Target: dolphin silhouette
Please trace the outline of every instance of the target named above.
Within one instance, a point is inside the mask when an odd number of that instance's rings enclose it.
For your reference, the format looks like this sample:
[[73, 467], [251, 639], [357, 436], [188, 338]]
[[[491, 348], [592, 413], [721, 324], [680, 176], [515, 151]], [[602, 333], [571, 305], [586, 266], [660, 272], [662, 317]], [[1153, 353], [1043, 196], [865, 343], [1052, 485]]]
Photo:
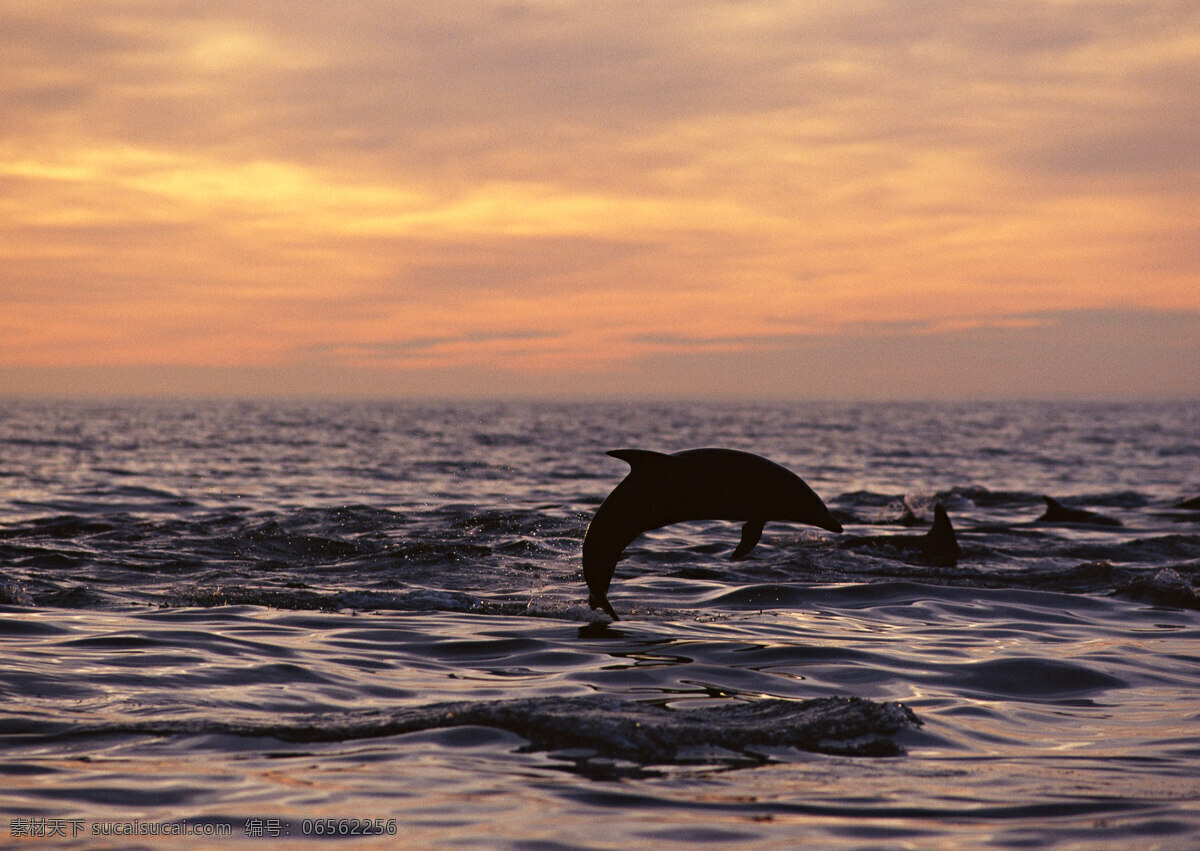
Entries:
[[619, 618], [606, 597], [615, 568], [625, 548], [643, 532], [692, 519], [744, 521], [740, 541], [730, 558], [743, 559], [757, 544], [767, 521], [790, 521], [804, 523], [840, 533], [843, 529], [814, 491], [793, 472], [761, 456], [729, 449], [705, 448], [669, 454], [637, 449], [610, 450], [607, 454], [630, 464], [630, 472], [600, 505], [585, 534], [582, 552], [583, 573], [589, 589], [589, 606], [602, 609], [615, 620]]
[[1042, 496], [1043, 500], [1046, 504], [1046, 510], [1037, 520], [1037, 522], [1049, 523], [1071, 523], [1110, 526], [1121, 526], [1121, 521], [1088, 510], [1072, 508], [1063, 505], [1052, 497]]
[[962, 552], [949, 517], [942, 504], [938, 502], [935, 506], [934, 520], [928, 532], [922, 535], [879, 535], [850, 537], [841, 541], [838, 546], [845, 548], [873, 547], [891, 550], [902, 553], [911, 553], [923, 561], [938, 566], [955, 566]]

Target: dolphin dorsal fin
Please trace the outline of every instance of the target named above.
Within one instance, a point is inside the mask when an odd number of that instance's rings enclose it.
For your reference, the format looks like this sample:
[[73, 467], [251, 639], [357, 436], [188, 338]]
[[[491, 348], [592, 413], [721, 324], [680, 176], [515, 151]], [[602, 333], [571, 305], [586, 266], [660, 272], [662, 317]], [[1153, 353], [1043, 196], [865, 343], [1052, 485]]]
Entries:
[[925, 536], [927, 548], [931, 547], [944, 554], [958, 556], [961, 552], [952, 524], [942, 504], [938, 503], [935, 507], [935, 519], [929, 531]]
[[671, 456], [656, 451], [637, 449], [617, 449], [606, 452], [607, 455], [624, 461], [630, 465], [632, 471], [643, 469], [650, 469], [672, 461]]

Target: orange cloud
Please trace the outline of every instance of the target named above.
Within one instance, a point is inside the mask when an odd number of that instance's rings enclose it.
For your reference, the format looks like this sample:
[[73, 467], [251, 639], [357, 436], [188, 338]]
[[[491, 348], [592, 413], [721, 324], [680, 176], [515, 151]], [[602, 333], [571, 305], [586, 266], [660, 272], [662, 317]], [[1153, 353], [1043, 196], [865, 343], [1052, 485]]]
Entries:
[[[1008, 330], [1016, 346], [1031, 317], [1089, 310], [1193, 316], [1200, 308], [1200, 228], [1192, 211], [1200, 161], [1193, 130], [1200, 122], [1200, 11], [1182, 0], [1132, 9], [1063, 2], [976, 8], [941, 1], [905, 8], [874, 4], [699, 3], [688, 16], [654, 4], [533, 2], [405, 9], [382, 3], [294, 7], [213, 2], [200, 15], [157, 3], [79, 4], [70, 20], [31, 4], [0, 3], [0, 111], [0, 367], [25, 370], [150, 366], [296, 370], [294, 391], [304, 390], [304, 368], [393, 375], [397, 386], [425, 387], [434, 370], [501, 370], [518, 384], [524, 375], [556, 376], [555, 386], [591, 391], [605, 371], [622, 374], [621, 391], [635, 387], [638, 370], [666, 352], [755, 356], [816, 338], [858, 340], [864, 327], [902, 329], [895, 336]], [[676, 362], [684, 384], [710, 363]], [[30, 389], [15, 371], [4, 390]]]

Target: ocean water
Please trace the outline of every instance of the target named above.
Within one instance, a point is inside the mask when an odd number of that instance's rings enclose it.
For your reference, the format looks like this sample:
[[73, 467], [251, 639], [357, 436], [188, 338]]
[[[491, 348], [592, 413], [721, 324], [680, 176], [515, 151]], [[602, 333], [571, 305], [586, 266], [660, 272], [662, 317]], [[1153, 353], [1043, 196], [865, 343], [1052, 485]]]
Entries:
[[[362, 847], [791, 847], [1200, 847], [1200, 511], [1178, 505], [1200, 494], [1200, 404], [485, 404], [5, 400], [0, 417], [0, 845], [224, 848], [343, 839]], [[588, 609], [579, 552], [589, 518], [628, 468], [604, 451], [625, 446], [670, 451], [717, 445], [760, 453], [801, 474], [843, 522], [846, 534], [772, 522], [750, 559], [730, 562], [739, 527], [721, 521], [684, 523], [646, 534], [627, 549], [609, 594], [620, 622]], [[938, 502], [948, 510], [963, 551], [956, 565], [852, 537], [920, 534]], [[1109, 517], [1122, 525], [1040, 523], [1044, 494]]]

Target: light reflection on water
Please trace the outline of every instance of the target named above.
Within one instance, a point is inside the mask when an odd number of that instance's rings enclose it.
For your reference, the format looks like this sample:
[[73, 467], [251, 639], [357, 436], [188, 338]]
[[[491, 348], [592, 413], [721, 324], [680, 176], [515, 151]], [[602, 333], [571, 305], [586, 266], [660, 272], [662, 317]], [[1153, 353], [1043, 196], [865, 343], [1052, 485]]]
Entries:
[[[171, 405], [42, 408], [32, 403], [0, 412], [0, 600], [0, 694], [0, 837], [10, 816], [227, 820], [240, 827], [246, 818], [398, 817], [409, 845], [559, 843], [584, 847], [657, 844], [830, 845], [1141, 844], [1188, 847], [1200, 837], [1198, 612], [1185, 592], [1200, 574], [1200, 534], [1172, 505], [1200, 480], [1200, 417], [1195, 406], [495, 406]], [[589, 516], [625, 470], [602, 451], [619, 446], [675, 449], [717, 443], [761, 452], [794, 467], [863, 533], [895, 533], [901, 504], [947, 503], [967, 553], [956, 567], [933, 567], [839, 546], [832, 535], [772, 523], [752, 560], [725, 561], [738, 533], [728, 523], [685, 523], [642, 538], [619, 568], [612, 598], [624, 620], [608, 626], [585, 606], [577, 549]], [[564, 746], [530, 749], [527, 735], [478, 723], [373, 735], [372, 723], [436, 704], [602, 697], [688, 710], [849, 695], [907, 704], [923, 724], [890, 735], [908, 754], [889, 758], [816, 754], [785, 746], [701, 746], [674, 760], [627, 759]], [[1053, 492], [1120, 517], [1120, 529], [1037, 526], [1041, 492]], [[580, 728], [607, 720], [582, 711]]]
[[[582, 639], [575, 625], [437, 612], [300, 615], [243, 607], [175, 612], [76, 613], [48, 635], [21, 639], [29, 658], [55, 659], [50, 669], [77, 690], [69, 715], [107, 722], [165, 712], [258, 722], [365, 708], [519, 694], [577, 695], [591, 690], [689, 706], [717, 698], [806, 697], [854, 692], [875, 699], [904, 700], [925, 725], [898, 736], [909, 755], [892, 761], [773, 752], [780, 765], [713, 773], [711, 765], [612, 768], [618, 789], [582, 794], [568, 755], [520, 753], [521, 739], [512, 733], [470, 727], [377, 739], [285, 745], [262, 738], [199, 732], [196, 737], [81, 740], [70, 759], [11, 741], [5, 770], [25, 765], [5, 801], [23, 811], [68, 812], [94, 819], [159, 812], [240, 817], [345, 813], [373, 799], [420, 825], [415, 834], [436, 845], [457, 829], [527, 839], [517, 828], [496, 827], [529, 818], [554, 825], [555, 812], [599, 843], [672, 835], [697, 841], [698, 825], [775, 843], [816, 829], [829, 841], [953, 835], [959, 840], [993, 832], [1006, 843], [1041, 824], [1096, 838], [1087, 826], [1100, 817], [1196, 798], [1200, 781], [1187, 769], [1196, 756], [1195, 642], [1200, 633], [1188, 613], [1150, 612], [1112, 600], [1106, 625], [1048, 613], [1043, 621], [1011, 622], [995, 635], [971, 636], [951, 611], [894, 598], [888, 606], [824, 612], [823, 618], [750, 613], [715, 623], [632, 621]], [[60, 683], [43, 682], [38, 689], [59, 698], [19, 697], [19, 707], [34, 716], [62, 715]], [[629, 810], [645, 816], [615, 826], [604, 813]], [[1145, 641], [1155, 644], [1153, 659], [1128, 653]], [[1013, 666], [979, 677], [981, 666]], [[1192, 660], [1190, 672], [1163, 660]]]

